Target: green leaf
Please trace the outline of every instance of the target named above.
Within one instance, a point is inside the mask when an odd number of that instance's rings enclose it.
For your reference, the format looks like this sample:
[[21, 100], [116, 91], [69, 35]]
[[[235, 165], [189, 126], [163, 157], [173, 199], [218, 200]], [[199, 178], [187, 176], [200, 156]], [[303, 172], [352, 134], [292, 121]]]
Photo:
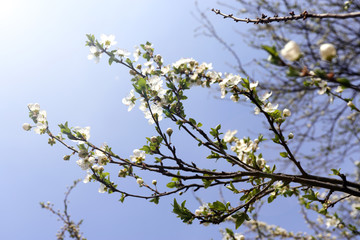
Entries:
[[212, 209], [214, 209], [220, 211], [225, 211], [227, 210], [225, 204], [221, 203], [223, 202], [217, 201], [212, 204]]
[[280, 156], [284, 158], [287, 158], [288, 157], [288, 153], [286, 152], [280, 152]]
[[202, 179], [202, 181], [204, 184], [205, 189], [208, 188], [211, 184], [213, 180]]
[[249, 216], [246, 213], [242, 212], [234, 215], [233, 216], [235, 219], [235, 228], [237, 229], [242, 225], [245, 220], [248, 221], [250, 220]]
[[340, 83], [342, 86], [346, 87], [350, 87], [351, 85], [350, 81], [346, 78], [336, 78], [336, 81]]
[[111, 66], [113, 62], [115, 59], [112, 57], [110, 57], [108, 61], [110, 66]]
[[126, 58], [125, 62], [131, 66], [133, 65], [131, 60], [128, 58]]
[[184, 223], [186, 223], [190, 221], [193, 217], [191, 213], [185, 206], [186, 201], [183, 201], [181, 205], [181, 207], [177, 202], [175, 198], [174, 200], [174, 204], [172, 205], [173, 207], [173, 212], [178, 215], [178, 217], [182, 219]]
[[189, 118], [189, 122], [196, 126], [196, 122], [193, 118]]
[[154, 198], [150, 200], [150, 202], [154, 202], [156, 204], [160, 203], [159, 202], [159, 197], [154, 197]]
[[126, 194], [122, 193], [121, 198], [118, 200], [123, 203], [125, 199], [125, 195]]
[[277, 57], [278, 56], [278, 52], [276, 51], [276, 47], [274, 46], [261, 45], [261, 48], [265, 50], [267, 52], [274, 57]]
[[329, 175], [332, 175], [339, 176], [340, 174], [340, 170], [342, 169], [332, 169], [330, 170], [334, 173]]
[[169, 182], [166, 186], [169, 188], [175, 188], [176, 187], [176, 183], [174, 182]]

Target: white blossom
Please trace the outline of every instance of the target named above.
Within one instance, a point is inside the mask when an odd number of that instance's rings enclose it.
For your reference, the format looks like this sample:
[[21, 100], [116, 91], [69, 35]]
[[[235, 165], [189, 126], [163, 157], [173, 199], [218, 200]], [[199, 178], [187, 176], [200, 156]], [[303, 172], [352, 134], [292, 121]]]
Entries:
[[137, 61], [138, 61], [139, 58], [141, 54], [140, 49], [138, 46], [135, 46], [135, 52], [133, 54], [134, 60]]
[[327, 61], [331, 61], [336, 55], [336, 49], [334, 45], [330, 43], [325, 43], [320, 46], [320, 53], [321, 59]]
[[[90, 128], [89, 126], [84, 128], [78, 127], [74, 127], [73, 130], [75, 133], [80, 133], [83, 139], [84, 138], [87, 142], [90, 137]], [[84, 140], [71, 140], [78, 143], [79, 144], [83, 144], [84, 142]]]
[[101, 151], [99, 150], [95, 150], [94, 157], [97, 158], [97, 163], [102, 166], [105, 165], [106, 165], [107, 162], [109, 162], [109, 160], [105, 154]]
[[291, 115], [291, 111], [290, 110], [285, 108], [283, 111], [283, 116], [286, 117], [292, 116]]
[[100, 183], [100, 186], [98, 190], [99, 193], [105, 193], [106, 191], [106, 186], [102, 183]]
[[95, 160], [95, 158], [93, 157], [87, 157], [85, 158], [81, 158], [77, 161], [76, 162], [81, 168], [82, 170], [86, 170], [90, 169], [90, 167], [94, 164]]
[[300, 47], [298, 45], [295, 41], [290, 41], [283, 47], [284, 48], [280, 50], [280, 54], [286, 59], [290, 61], [296, 61], [301, 55]]
[[225, 134], [223, 140], [224, 138], [224, 141], [229, 143], [235, 140], [234, 137], [237, 132], [237, 130], [232, 130], [234, 131], [228, 130]]
[[163, 119], [163, 111], [162, 107], [159, 106], [155, 104], [152, 104], [150, 105], [151, 111], [147, 109], [144, 113], [145, 114], [145, 118], [148, 119], [149, 124], [154, 124], [155, 122], [153, 116], [153, 115], [157, 114], [158, 116], [157, 120], [160, 121]]
[[39, 122], [36, 124], [36, 128], [34, 130], [35, 133], [40, 134], [44, 134], [47, 128], [47, 124], [46, 124]]
[[87, 183], [90, 182], [92, 175], [92, 174], [88, 169], [87, 174], [84, 179], [83, 182], [83, 183]]
[[196, 61], [192, 58], [182, 58], [180, 59], [174, 63], [173, 62], [173, 67], [176, 68], [178, 68], [183, 65], [187, 65], [189, 63], [195, 63]]
[[90, 50], [90, 54], [88, 55], [88, 59], [90, 60], [94, 59], [95, 63], [99, 63], [100, 59], [102, 55], [102, 54], [101, 50], [97, 47], [95, 46], [91, 46], [89, 50]]
[[108, 35], [102, 34], [100, 37], [100, 43], [104, 45], [105, 48], [108, 48], [116, 44], [117, 42], [115, 40], [115, 36], [113, 35]]
[[120, 56], [121, 57], [128, 57], [130, 54], [130, 52], [124, 49], [118, 49], [116, 52], [116, 54]]
[[122, 103], [127, 106], [128, 106], [128, 111], [131, 111], [135, 105], [136, 98], [134, 94], [135, 93], [134, 89], [132, 89], [127, 97], [122, 99]]
[[279, 104], [273, 105], [269, 102], [266, 104], [265, 105], [263, 109], [265, 112], [269, 113], [273, 112], [277, 109], [278, 105]]
[[139, 164], [145, 160], [145, 156], [146, 156], [144, 151], [138, 150], [140, 149], [135, 149], [134, 151], [133, 149], [133, 154], [135, 155], [130, 156], [130, 160], [135, 163]]
[[39, 112], [40, 110], [40, 105], [37, 103], [32, 103], [28, 104], [28, 107], [31, 112], [37, 112], [35, 111]]
[[22, 128], [26, 131], [32, 130], [31, 129], [31, 125], [28, 123], [24, 123], [22, 126]]
[[143, 179], [139, 178], [136, 179], [137, 184], [141, 185], [140, 186], [144, 183]]

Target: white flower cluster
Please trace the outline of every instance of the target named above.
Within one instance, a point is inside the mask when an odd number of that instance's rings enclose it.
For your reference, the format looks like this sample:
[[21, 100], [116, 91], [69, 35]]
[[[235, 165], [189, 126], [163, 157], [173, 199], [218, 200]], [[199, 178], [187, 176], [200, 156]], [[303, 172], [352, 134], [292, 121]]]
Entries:
[[239, 233], [236, 233], [232, 236], [228, 233], [226, 231], [222, 231], [223, 235], [223, 236], [222, 240], [245, 240], [245, 236]]
[[[238, 158], [243, 162], [247, 164], [252, 165], [253, 163], [252, 158], [249, 156], [256, 152], [259, 148], [258, 143], [259, 145], [259, 139], [256, 139], [253, 141], [248, 138], [239, 139], [234, 135], [237, 133], [237, 129], [232, 131], [230, 130], [225, 133], [223, 140], [228, 143], [235, 143], [233, 144], [235, 145], [231, 146], [231, 150], [236, 153]], [[261, 169], [265, 167], [266, 162], [262, 157], [254, 155], [256, 164]]]
[[[40, 105], [37, 103], [31, 103], [27, 105], [30, 112], [29, 117], [33, 120], [36, 125], [34, 132], [38, 134], [42, 134], [46, 133], [47, 127], [48, 129], [47, 114], [45, 110], [40, 110]], [[28, 123], [24, 123], [22, 126], [25, 131], [30, 131], [33, 126], [32, 126]]]
[[[315, 236], [309, 235], [306, 233], [298, 232], [300, 233], [295, 233], [291, 231], [288, 231], [285, 229], [275, 225], [269, 225], [266, 223], [261, 221], [251, 220], [249, 221], [245, 221], [244, 223], [252, 232], [256, 232], [260, 230], [262, 232], [267, 235], [274, 237], [280, 237], [281, 239], [285, 239], [289, 238], [294, 239], [303, 239], [310, 240], [315, 238], [318, 239], [328, 240], [332, 240], [336, 239], [336, 237], [331, 235], [331, 233], [324, 233], [326, 234], [320, 233], [316, 234]], [[235, 220], [230, 218], [230, 220], [234, 221]]]

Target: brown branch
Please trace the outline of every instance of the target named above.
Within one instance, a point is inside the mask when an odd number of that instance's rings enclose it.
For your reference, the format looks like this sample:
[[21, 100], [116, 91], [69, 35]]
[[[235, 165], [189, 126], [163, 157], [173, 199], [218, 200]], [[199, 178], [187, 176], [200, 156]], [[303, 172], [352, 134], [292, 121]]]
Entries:
[[242, 22], [258, 24], [267, 24], [273, 22], [282, 22], [297, 20], [301, 19], [305, 20], [308, 18], [316, 18], [320, 19], [329, 18], [341, 19], [352, 18], [360, 17], [360, 12], [356, 12], [340, 14], [327, 13], [319, 14], [313, 14], [309, 13], [306, 11], [304, 11], [300, 14], [296, 15], [293, 11], [289, 13], [290, 15], [291, 16], [286, 16], [280, 17], [276, 16], [272, 17], [269, 17], [264, 14], [259, 18], [254, 19], [246, 18], [238, 18], [233, 16], [233, 14], [227, 14], [223, 13], [218, 9], [212, 9], [212, 10], [215, 14], [223, 16], [225, 18], [230, 18], [234, 20], [236, 22]]

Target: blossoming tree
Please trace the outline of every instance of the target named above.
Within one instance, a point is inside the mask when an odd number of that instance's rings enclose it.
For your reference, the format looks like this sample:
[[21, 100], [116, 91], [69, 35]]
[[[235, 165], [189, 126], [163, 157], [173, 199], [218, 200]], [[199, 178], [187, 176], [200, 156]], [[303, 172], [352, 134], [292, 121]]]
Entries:
[[[322, 136], [335, 133], [350, 136], [353, 141], [351, 150], [359, 152], [358, 119], [359, 109], [357, 96], [359, 92], [358, 72], [354, 72], [352, 67], [359, 59], [352, 59], [347, 69], [342, 68], [349, 60], [344, 47], [326, 38], [317, 45], [310, 41], [300, 45], [301, 39], [275, 38], [277, 46], [261, 45], [269, 55], [266, 66], [272, 66], [268, 73], [273, 73], [274, 69], [280, 73], [272, 76], [281, 79], [277, 82], [258, 82], [255, 77], [248, 77], [244, 68], [239, 64], [239, 74], [215, 72], [211, 63], [200, 63], [191, 58], [182, 58], [171, 65], [160, 55], [156, 53], [151, 42], [139, 45], [132, 54], [127, 50], [116, 48], [115, 36], [102, 34], [98, 41], [94, 35], [88, 35], [86, 44], [90, 50], [89, 59], [98, 62], [105, 57], [110, 65], [118, 64], [128, 69], [134, 87], [122, 101], [131, 111], [137, 103], [147, 121], [155, 127], [156, 135], [146, 137], [148, 143], [134, 150], [131, 156], [116, 153], [107, 144], [97, 146], [90, 142], [90, 127], [71, 127], [67, 122], [59, 125], [60, 133], [56, 134], [49, 128], [46, 113], [37, 103], [29, 104], [30, 117], [35, 125], [24, 123], [23, 128], [28, 131], [32, 129], [39, 134], [48, 134], [51, 146], [57, 142], [70, 150], [63, 160], [76, 159], [76, 163], [87, 173], [84, 182], [99, 182], [99, 193], [119, 194], [121, 202], [128, 198], [141, 198], [157, 204], [163, 196], [184, 194], [190, 190], [206, 189], [221, 186], [235, 194], [231, 201], [219, 201], [205, 203], [197, 209], [189, 209], [185, 202], [173, 201], [173, 212], [185, 223], [217, 224], [227, 221], [233, 221], [236, 228], [244, 224], [252, 231], [247, 235], [265, 239], [270, 237], [289, 238], [331, 238], [339, 236], [349, 238], [358, 236], [360, 197], [359, 171], [360, 163], [355, 161], [355, 176], [340, 169], [339, 164], [317, 171], [310, 167], [303, 145], [305, 140], [319, 141], [316, 159], [331, 158], [331, 150], [322, 150]], [[184, 106], [188, 91], [197, 86], [219, 89], [220, 98], [230, 98], [233, 105], [245, 100], [254, 106], [254, 113], [263, 116], [266, 132], [254, 139], [237, 137], [237, 130], [222, 130], [220, 124], [208, 130], [204, 129], [200, 120], [189, 117]], [[318, 222], [312, 234], [290, 232], [257, 220], [256, 215], [258, 204], [263, 201], [270, 203], [279, 197], [296, 197], [304, 208], [319, 213]], [[317, 19], [325, 18], [343, 25], [338, 17], [349, 19], [357, 23], [356, 12], [341, 15], [337, 14], [313, 14], [309, 11], [303, 11], [297, 15], [293, 12], [269, 18], [263, 14], [259, 19], [243, 19], [247, 22], [263, 23], [265, 31], [272, 28], [272, 21], [280, 21], [279, 25], [303, 24], [318, 23]], [[319, 124], [318, 119], [312, 120], [316, 113], [306, 114], [301, 107], [302, 101], [317, 98], [327, 103], [319, 115], [332, 117], [334, 108], [341, 113], [337, 118], [350, 113], [348, 122], [340, 121], [338, 125], [332, 125], [335, 130], [318, 133], [311, 132], [313, 122]], [[181, 158], [177, 153], [177, 146], [171, 141], [178, 131], [183, 131], [200, 147], [207, 151], [209, 161], [217, 161], [217, 169], [211, 169], [196, 162]], [[278, 155], [283, 160], [275, 161], [259, 150], [263, 142], [271, 142], [277, 146]], [[140, 191], [128, 192], [119, 187], [122, 178], [133, 178]], [[147, 182], [143, 179], [140, 170], [144, 170], [158, 176], [168, 177], [168, 181], [161, 185], [155, 180]], [[225, 229], [223, 239], [245, 239], [244, 235]], [[341, 4], [343, 11], [360, 7], [357, 3]], [[167, 119], [178, 125], [178, 130], [166, 127], [162, 119]], [[242, 21], [233, 15], [214, 10], [218, 14], [236, 21]], [[277, 170], [279, 166], [290, 166], [289, 170]], [[110, 174], [110, 169], [117, 169], [117, 175]], [[284, 0], [285, 8], [296, 7], [288, 5]], [[271, 4], [262, 3], [270, 9]], [[360, 48], [356, 42], [356, 52]], [[305, 128], [302, 123], [311, 125]]]

